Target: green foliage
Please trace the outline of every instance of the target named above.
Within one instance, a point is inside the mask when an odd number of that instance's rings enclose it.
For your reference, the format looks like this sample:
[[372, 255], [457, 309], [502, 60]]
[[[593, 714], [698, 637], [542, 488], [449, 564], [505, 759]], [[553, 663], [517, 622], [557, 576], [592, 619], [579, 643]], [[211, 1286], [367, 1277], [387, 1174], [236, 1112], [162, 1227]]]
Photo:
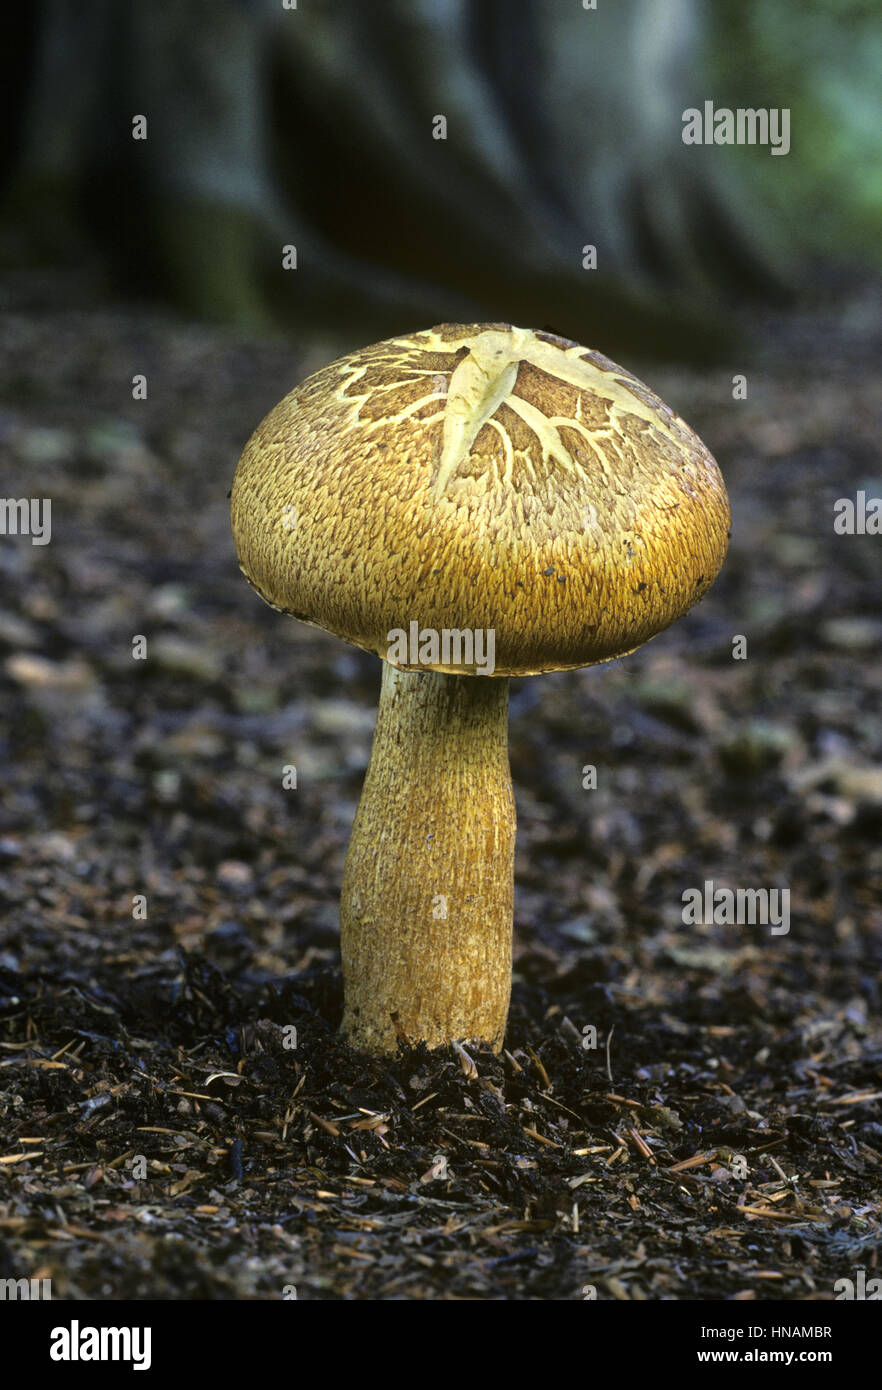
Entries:
[[882, 141], [880, 137], [880, 86], [882, 70], [882, 9], [876, 0], [723, 0], [714, 6], [709, 57], [715, 86], [711, 94], [718, 105], [791, 108], [791, 150], [787, 156], [774, 158], [756, 147], [731, 150], [756, 198], [778, 230], [806, 251], [831, 255], [838, 259], [882, 262]]

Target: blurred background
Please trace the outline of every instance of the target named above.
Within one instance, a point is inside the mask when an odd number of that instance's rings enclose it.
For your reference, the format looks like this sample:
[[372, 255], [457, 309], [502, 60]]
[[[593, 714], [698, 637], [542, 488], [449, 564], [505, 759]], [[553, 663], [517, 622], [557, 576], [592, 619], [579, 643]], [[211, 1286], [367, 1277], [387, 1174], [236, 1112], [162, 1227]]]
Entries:
[[[882, 24], [873, 0], [718, 0], [630, 0], [586, 10], [578, 0], [382, 0], [307, 0], [289, 10], [278, 0], [194, 0], [176, 6], [121, 0], [42, 0], [15, 16], [20, 38], [3, 49], [3, 259], [8, 268], [54, 266], [94, 275], [113, 295], [145, 295], [191, 315], [253, 329], [339, 328], [358, 341], [388, 335], [407, 323], [501, 319], [546, 325], [578, 340], [699, 358], [730, 329], [730, 309], [748, 296], [807, 295], [814, 263], [878, 268], [882, 254], [882, 190], [878, 130]], [[788, 108], [792, 113], [792, 149], [775, 158], [768, 149], [683, 145], [682, 112], [711, 98], [718, 107]], [[281, 246], [297, 246], [298, 273], [280, 274]], [[148, 116], [148, 138], [132, 140], [132, 118]], [[583, 244], [597, 246], [597, 270], [583, 270]], [[437, 115], [447, 119], [447, 139], [432, 137]]]
[[[560, 1039], [560, 1019], [614, 1033], [616, 1090], [680, 1115], [663, 1137], [673, 1163], [717, 1141], [748, 1155], [754, 1201], [779, 1181], [763, 1154], [818, 1181], [797, 1240], [763, 1218], [749, 1226], [720, 1186], [681, 1178], [659, 1238], [652, 1171], [616, 1205], [606, 1167], [579, 1192], [595, 1252], [655, 1251], [655, 1297], [722, 1297], [750, 1287], [805, 1298], [880, 1239], [882, 891], [882, 536], [833, 532], [836, 500], [882, 497], [882, 293], [881, 10], [874, 0], [597, 0], [298, 0], [37, 0], [11, 8], [0, 63], [0, 497], [51, 499], [51, 544], [0, 535], [0, 1015], [5, 1061], [0, 1123], [12, 1143], [50, 1132], [43, 1156], [0, 1168], [0, 1276], [50, 1262], [57, 1295], [113, 1296], [265, 1296], [288, 1271], [307, 1288], [339, 1290], [341, 1262], [297, 1203], [350, 1168], [349, 1149], [301, 1110], [272, 1137], [289, 1104], [291, 1065], [271, 1031], [294, 1020], [313, 1069], [300, 1101], [320, 1112], [346, 1059], [332, 1049], [340, 1002], [337, 902], [347, 841], [370, 750], [380, 663], [264, 607], [237, 572], [226, 499], [239, 452], [262, 416], [305, 375], [351, 347], [446, 320], [502, 320], [555, 331], [622, 360], [688, 420], [720, 461], [734, 507], [731, 551], [713, 590], [686, 619], [622, 662], [513, 683], [509, 742], [519, 819], [511, 1047], [543, 1054], [572, 1115], [618, 1144], [604, 1061]], [[454, 1148], [453, 1179], [432, 1189], [469, 1207], [485, 1189], [516, 1219], [537, 1203], [548, 1222], [510, 1235], [525, 1262], [506, 1276], [449, 1234], [450, 1268], [423, 1258], [413, 1225], [358, 1236], [379, 1258], [352, 1262], [353, 1296], [376, 1296], [393, 1253], [424, 1295], [573, 1297], [589, 1267], [567, 1220], [586, 1160], [570, 1155], [566, 1133], [543, 1145], [512, 1129], [489, 1168], [469, 1167], [485, 1146]], [[682, 923], [682, 893], [711, 879], [719, 886], [791, 889], [791, 932]], [[363, 1132], [355, 1211], [373, 1181], [415, 1191], [445, 1139], [427, 1106], [406, 1120], [413, 1148]], [[705, 105], [790, 110], [790, 149], [683, 144], [683, 111]], [[277, 1186], [251, 1193], [244, 1245], [230, 1231], [228, 1154], [236, 1136], [247, 1172], [278, 1164]], [[356, 1103], [394, 1112], [410, 1072], [373, 1082]], [[204, 1071], [258, 1079], [200, 1110]], [[109, 1160], [131, 1148], [133, 1124], [151, 1176], [140, 1185]], [[113, 1203], [112, 1252], [93, 1243], [101, 1199]], [[281, 1249], [278, 1220], [290, 1221], [305, 1254]], [[256, 1059], [243, 1040], [255, 1019], [268, 1020]], [[65, 1177], [70, 1162], [94, 1179], [94, 1190]], [[150, 1201], [153, 1226], [127, 1218]], [[73, 1227], [56, 1227], [59, 1192]]]

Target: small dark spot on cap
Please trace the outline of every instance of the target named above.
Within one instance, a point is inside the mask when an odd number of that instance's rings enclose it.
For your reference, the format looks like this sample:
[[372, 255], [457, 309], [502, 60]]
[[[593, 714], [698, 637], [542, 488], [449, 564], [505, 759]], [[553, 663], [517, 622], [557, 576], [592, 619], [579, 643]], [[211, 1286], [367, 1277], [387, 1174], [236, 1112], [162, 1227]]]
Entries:
[[562, 576], [558, 575], [557, 578], [557, 582], [562, 584], [566, 583], [566, 576]]
[[648, 586], [646, 582], [640, 581], [636, 587], [635, 592], [640, 593], [644, 591]]
[[552, 576], [555, 572], [554, 567], [549, 566], [543, 573], [544, 576]]
[[524, 585], [522, 581], [516, 581], [516, 587], [524, 588]]

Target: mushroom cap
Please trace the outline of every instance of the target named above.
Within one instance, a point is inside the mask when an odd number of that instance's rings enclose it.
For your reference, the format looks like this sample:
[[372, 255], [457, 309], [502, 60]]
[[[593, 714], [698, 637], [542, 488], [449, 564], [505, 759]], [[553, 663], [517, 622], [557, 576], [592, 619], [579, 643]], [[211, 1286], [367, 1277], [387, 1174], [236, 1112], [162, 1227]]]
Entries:
[[[632, 651], [685, 613], [710, 587], [726, 555], [730, 522], [728, 497], [717, 463], [695, 433], [642, 382], [602, 355], [552, 334], [491, 323], [439, 326], [363, 348], [310, 375], [267, 415], [244, 448], [233, 482], [231, 518], [240, 567], [266, 602], [382, 657], [389, 656], [391, 633], [404, 630], [494, 633], [496, 676], [527, 675], [603, 662]], [[395, 660], [403, 668], [475, 673], [476, 667]]]

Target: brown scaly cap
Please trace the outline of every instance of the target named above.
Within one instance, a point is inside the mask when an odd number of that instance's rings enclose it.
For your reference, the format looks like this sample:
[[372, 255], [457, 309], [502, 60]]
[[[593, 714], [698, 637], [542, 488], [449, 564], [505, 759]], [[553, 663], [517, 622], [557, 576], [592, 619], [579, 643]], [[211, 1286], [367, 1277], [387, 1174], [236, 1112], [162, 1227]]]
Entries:
[[494, 629], [496, 676], [537, 674], [601, 662], [630, 652], [688, 611], [714, 581], [727, 551], [730, 514], [726, 489], [716, 462], [697, 436], [643, 383], [602, 355], [554, 335], [494, 323], [440, 326], [370, 346], [332, 363], [306, 379], [268, 414], [249, 441], [238, 464], [232, 491], [232, 526], [242, 572], [268, 603], [385, 657], [392, 629]]

